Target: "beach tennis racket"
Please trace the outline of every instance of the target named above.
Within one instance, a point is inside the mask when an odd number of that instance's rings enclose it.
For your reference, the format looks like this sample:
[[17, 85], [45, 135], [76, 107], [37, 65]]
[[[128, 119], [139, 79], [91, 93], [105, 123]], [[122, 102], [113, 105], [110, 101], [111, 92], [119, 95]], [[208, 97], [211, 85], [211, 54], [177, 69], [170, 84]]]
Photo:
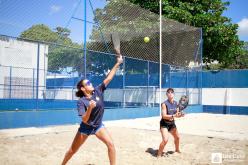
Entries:
[[115, 32], [111, 34], [111, 40], [113, 44], [114, 48], [115, 51], [117, 55], [120, 55], [120, 39], [118, 33]]
[[185, 110], [189, 103], [189, 100], [187, 96], [184, 95], [182, 96], [181, 97], [178, 104], [179, 112], [184, 113], [181, 111]]

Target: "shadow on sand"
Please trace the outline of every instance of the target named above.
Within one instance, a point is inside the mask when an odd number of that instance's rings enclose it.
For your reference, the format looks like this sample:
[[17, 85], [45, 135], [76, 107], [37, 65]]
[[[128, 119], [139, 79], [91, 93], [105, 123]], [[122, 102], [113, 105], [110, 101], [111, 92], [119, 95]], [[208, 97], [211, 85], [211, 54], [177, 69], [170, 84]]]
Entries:
[[[151, 148], [147, 148], [146, 152], [150, 154], [154, 157], [157, 157], [157, 154], [158, 150], [156, 149]], [[168, 152], [163, 152], [162, 156], [166, 156], [166, 157], [170, 155], [175, 153], [175, 151], [166, 151]]]

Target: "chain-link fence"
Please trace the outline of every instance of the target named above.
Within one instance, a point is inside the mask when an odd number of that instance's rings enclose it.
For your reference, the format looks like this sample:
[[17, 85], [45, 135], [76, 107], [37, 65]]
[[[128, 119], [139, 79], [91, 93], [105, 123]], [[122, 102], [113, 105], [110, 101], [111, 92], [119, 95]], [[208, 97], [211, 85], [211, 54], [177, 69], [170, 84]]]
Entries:
[[[75, 101], [79, 98], [75, 98], [75, 85], [82, 78], [90, 79], [95, 86], [102, 82], [115, 63], [116, 59], [110, 37], [113, 32], [118, 33], [121, 41], [121, 52], [124, 58], [124, 63], [120, 67], [105, 93], [105, 107], [125, 107], [156, 106], [160, 105], [159, 100], [159, 42], [160, 32], [158, 15], [133, 4], [126, 0], [116, 0], [106, 1], [76, 0], [66, 1], [50, 0], [45, 3], [38, 1], [2, 1], [0, 7], [0, 67], [1, 73], [0, 82], [1, 110], [30, 109], [62, 109], [75, 108]], [[192, 104], [200, 104], [201, 86], [201, 29], [182, 24], [175, 21], [163, 18], [162, 23], [162, 100], [166, 98], [165, 91], [167, 87], [176, 87], [176, 99], [185, 94], [189, 96]], [[150, 37], [150, 42], [144, 42], [144, 37]]]
[[[84, 71], [80, 64], [76, 68], [66, 66], [65, 62], [60, 64], [57, 62], [55, 66], [60, 66], [56, 69], [50, 62], [49, 55], [50, 57], [59, 46], [47, 45], [37, 42], [34, 48], [38, 51], [31, 55], [37, 59], [31, 61], [36, 68], [27, 68], [11, 66], [0, 66], [1, 74], [0, 92], [1, 100], [1, 109], [6, 110], [46, 109], [75, 109], [75, 102], [78, 98], [75, 95], [77, 82], [85, 76], [96, 86], [102, 82], [114, 64], [116, 60], [114, 55], [104, 54], [100, 52], [91, 51], [87, 51], [88, 58], [86, 62], [87, 66], [87, 72]], [[159, 63], [143, 60], [134, 59], [129, 57], [125, 57], [123, 65], [121, 65], [114, 78], [109, 85], [105, 93], [105, 107], [137, 107], [144, 106], [153, 107], [159, 105]], [[166, 88], [171, 87], [176, 88], [176, 99], [185, 94], [191, 97], [191, 104], [200, 104], [199, 82], [201, 73], [194, 69], [191, 70], [180, 67], [173, 67], [164, 63], [162, 66], [162, 97], [166, 100]], [[63, 51], [58, 51], [57, 57], [64, 56], [66, 58], [69, 51], [73, 51], [77, 55], [79, 59], [83, 57], [83, 49], [79, 49], [62, 47]], [[12, 39], [8, 38], [8, 43], [18, 42], [11, 46], [16, 46], [19, 42], [28, 44], [30, 41]], [[39, 49], [43, 46], [49, 50], [42, 53]], [[46, 70], [46, 66], [55, 70]], [[21, 50], [16, 55], [22, 56]], [[70, 63], [74, 60], [65, 59]], [[10, 47], [5, 49], [12, 49]]]

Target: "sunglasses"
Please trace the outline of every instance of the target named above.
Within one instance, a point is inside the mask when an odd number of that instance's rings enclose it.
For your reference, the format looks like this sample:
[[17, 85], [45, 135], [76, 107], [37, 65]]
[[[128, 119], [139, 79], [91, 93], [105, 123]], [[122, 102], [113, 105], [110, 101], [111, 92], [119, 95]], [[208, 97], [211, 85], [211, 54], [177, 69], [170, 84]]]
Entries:
[[88, 79], [85, 84], [82, 85], [84, 86], [90, 86], [92, 84]]

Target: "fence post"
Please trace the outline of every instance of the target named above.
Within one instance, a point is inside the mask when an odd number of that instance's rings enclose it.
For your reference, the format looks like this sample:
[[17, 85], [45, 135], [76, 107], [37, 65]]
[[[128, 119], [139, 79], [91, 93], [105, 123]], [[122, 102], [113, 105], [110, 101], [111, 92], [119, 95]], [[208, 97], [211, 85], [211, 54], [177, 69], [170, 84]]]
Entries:
[[188, 77], [188, 68], [186, 68], [186, 96], [190, 97], [189, 96], [189, 92], [188, 85], [189, 78]]
[[169, 69], [169, 86], [171, 89], [171, 69], [170, 65], [168, 65]]
[[87, 22], [87, 8], [86, 4], [87, 6], [86, 0], [84, 0], [84, 78], [88, 78], [85, 76], [87, 76], [86, 67], [86, 60], [87, 62], [86, 57], [86, 52], [87, 54], [86, 47], [86, 40], [87, 26], [86, 27], [87, 23], [86, 20]]
[[73, 91], [74, 90], [75, 78], [74, 73], [72, 73], [72, 78], [73, 76], [72, 80], [73, 78], [73, 83], [71, 93], [71, 100], [75, 99], [74, 98]]
[[39, 95], [39, 62], [40, 58], [39, 60], [40, 56], [40, 43], [38, 43], [37, 48], [37, 70], [36, 85], [36, 112], [38, 109], [38, 101], [39, 97], [38, 99]]
[[125, 63], [126, 59], [127, 58], [123, 57], [123, 96], [122, 103], [123, 101], [122, 106], [124, 109], [125, 107], [125, 103], [126, 105], [125, 100], [125, 81], [126, 77], [125, 79], [126, 70]]
[[33, 98], [32, 96], [33, 100], [35, 96], [34, 97], [35, 89], [34, 91], [35, 83], [35, 68], [33, 68], [33, 77], [32, 82], [33, 80], [32, 85], [32, 92]]
[[[202, 65], [203, 63], [203, 41], [204, 43], [203, 39], [203, 35], [202, 28], [200, 28], [200, 34], [201, 34], [200, 38], [201, 36], [200, 41], [200, 70], [201, 70], [200, 74], [200, 78], [201, 82], [200, 80], [200, 86], [199, 99], [201, 106], [202, 104], [202, 89], [203, 83], [202, 85], [203, 77]], [[203, 109], [202, 110], [203, 112]]]
[[9, 98], [13, 97], [11, 96], [12, 88], [12, 66], [10, 66], [10, 73], [9, 78], [10, 76], [9, 81]]
[[54, 79], [53, 83], [54, 81], [53, 85], [53, 89], [52, 87], [53, 93], [53, 97], [52, 95], [53, 99], [55, 99], [56, 91], [58, 87], [57, 86], [56, 72], [55, 72], [54, 77]]
[[149, 85], [150, 87], [149, 81], [150, 75], [149, 70], [150, 66], [149, 65], [149, 61], [147, 61], [147, 103], [146, 104], [148, 107], [149, 103]]

